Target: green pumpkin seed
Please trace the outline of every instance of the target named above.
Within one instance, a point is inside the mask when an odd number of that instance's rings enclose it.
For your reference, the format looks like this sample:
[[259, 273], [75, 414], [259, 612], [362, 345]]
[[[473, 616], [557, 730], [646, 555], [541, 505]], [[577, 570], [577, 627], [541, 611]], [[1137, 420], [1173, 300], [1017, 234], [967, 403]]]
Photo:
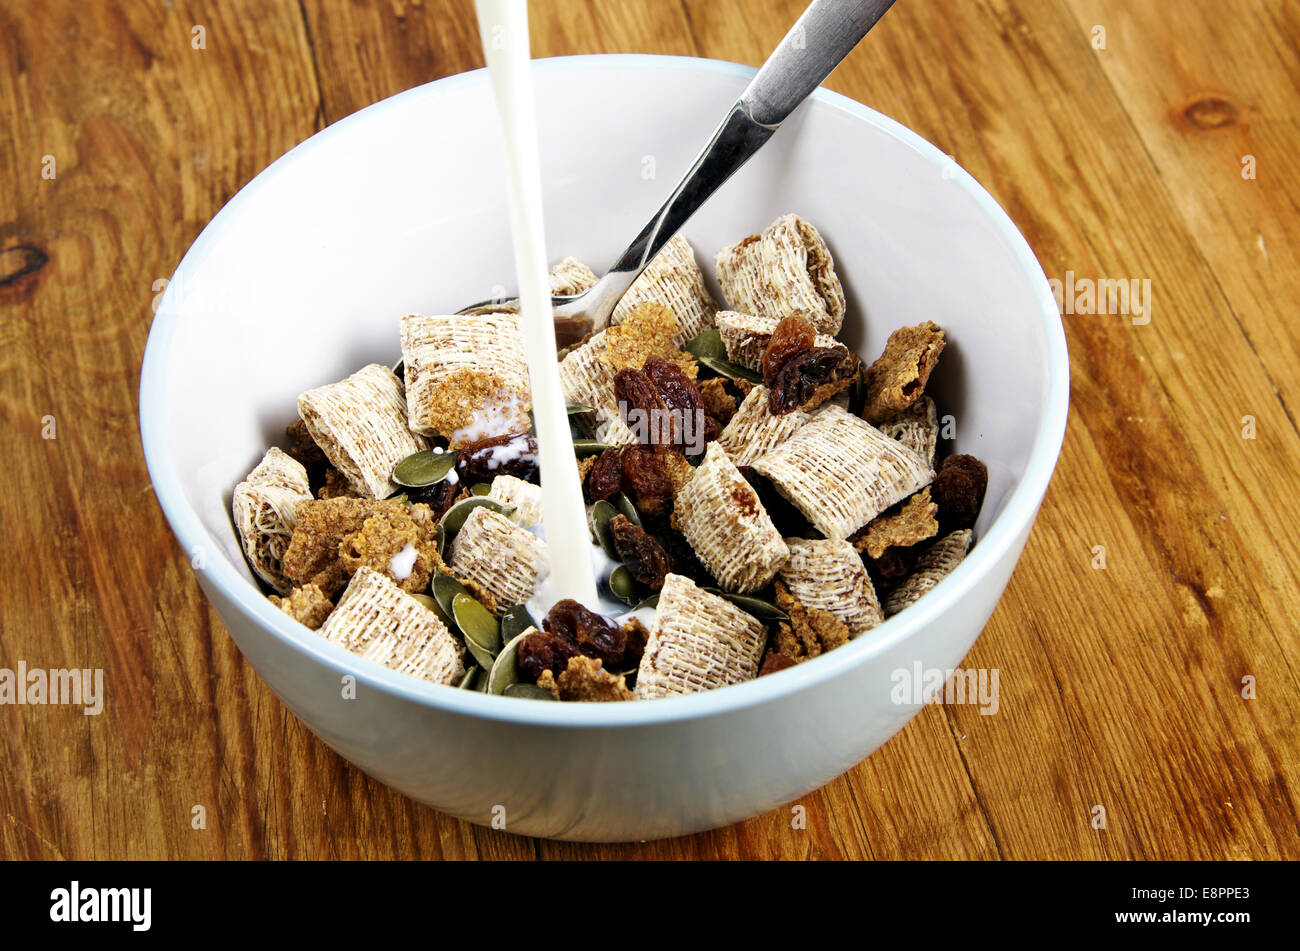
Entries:
[[660, 592], [655, 592], [633, 606], [633, 611], [639, 610], [645, 608], [656, 608], [658, 604], [660, 596]]
[[552, 694], [532, 683], [518, 682], [504, 687], [503, 696], [532, 700], [554, 701], [556, 699]]
[[461, 501], [450, 507], [439, 522], [443, 527], [446, 539], [448, 543], [463, 526], [470, 513], [477, 507], [486, 507], [495, 512], [508, 517], [515, 512], [515, 507], [503, 504], [493, 499], [480, 496], [475, 496]]
[[581, 403], [569, 402], [567, 405], [567, 415], [577, 415], [595, 412], [595, 408]]
[[754, 597], [726, 592], [713, 588], [704, 589], [728, 601], [747, 613], [761, 620], [767, 621], [778, 620], [789, 620], [789, 615], [770, 602]]
[[599, 453], [609, 449], [615, 449], [619, 447], [609, 444], [600, 442], [596, 440], [583, 438], [574, 438], [573, 443], [575, 453], [580, 457]]
[[455, 465], [458, 454], [454, 451], [435, 452], [431, 450], [425, 450], [408, 456], [397, 463], [392, 472], [392, 481], [401, 486], [409, 488], [419, 488], [434, 484], [445, 478]]
[[619, 513], [618, 509], [611, 502], [604, 500], [598, 500], [593, 506], [591, 512], [592, 527], [595, 535], [602, 548], [611, 559], [622, 560], [616, 548], [610, 523], [613, 517]]
[[492, 694], [501, 695], [509, 685], [517, 683], [520, 679], [516, 664], [518, 645], [533, 628], [518, 634], [507, 643], [498, 654], [489, 672], [487, 692]]
[[444, 611], [435, 598], [423, 593], [418, 593], [410, 595], [417, 601], [436, 615], [447, 627], [451, 628], [454, 623], [449, 615]]
[[643, 527], [641, 520], [635, 506], [629, 497], [624, 492], [619, 492], [613, 497], [613, 502], [621, 514], [625, 515], [632, 523], [638, 527]]
[[630, 606], [635, 605], [645, 597], [647, 589], [633, 578], [625, 566], [619, 565], [611, 574], [607, 583], [610, 591], [617, 599]]
[[519, 604], [510, 608], [500, 619], [500, 635], [503, 642], [507, 643], [530, 627], [537, 628], [537, 624], [530, 614], [525, 605]]
[[[472, 642], [493, 658], [501, 646], [500, 627], [498, 622], [491, 612], [473, 597], [465, 594], [456, 594], [452, 600], [453, 616], [467, 643]], [[491, 661], [486, 666], [490, 668]]]
[[441, 571], [434, 572], [431, 588], [435, 600], [438, 606], [447, 618], [453, 618], [453, 600], [458, 595], [472, 596], [469, 591], [456, 578]]
[[727, 353], [725, 345], [718, 330], [714, 328], [708, 328], [690, 340], [685, 346], [686, 351], [698, 358], [709, 358], [723, 360], [727, 360]]
[[462, 678], [458, 685], [459, 689], [475, 690], [478, 682], [481, 668], [477, 667], [471, 667]]
[[721, 359], [705, 356], [697, 358], [699, 363], [715, 373], [730, 379], [744, 379], [754, 383], [762, 383], [762, 378], [760, 374], [746, 367]]
[[440, 520], [435, 527], [435, 542], [440, 559], [445, 553], [446, 532]]
[[487, 496], [491, 490], [491, 485], [487, 483], [478, 483], [473, 485], [470, 490], [471, 496], [478, 497]]

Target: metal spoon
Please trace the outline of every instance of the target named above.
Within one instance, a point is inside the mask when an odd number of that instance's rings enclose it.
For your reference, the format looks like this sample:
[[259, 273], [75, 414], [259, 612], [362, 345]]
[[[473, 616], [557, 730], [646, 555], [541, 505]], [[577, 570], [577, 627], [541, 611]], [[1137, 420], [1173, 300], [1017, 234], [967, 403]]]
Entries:
[[[582, 294], [552, 297], [558, 348], [570, 346], [592, 332], [606, 328], [619, 299], [661, 249], [720, 186], [748, 161], [768, 140], [791, 113], [819, 85], [889, 9], [895, 0], [813, 0], [732, 106], [710, 140], [667, 200], [605, 275]], [[467, 306], [460, 313], [501, 311], [512, 304], [489, 300]]]

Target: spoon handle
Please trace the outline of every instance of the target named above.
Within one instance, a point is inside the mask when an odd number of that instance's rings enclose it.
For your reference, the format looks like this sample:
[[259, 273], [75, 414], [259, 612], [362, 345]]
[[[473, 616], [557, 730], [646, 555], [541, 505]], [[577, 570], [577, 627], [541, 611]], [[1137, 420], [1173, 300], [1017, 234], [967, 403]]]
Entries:
[[791, 113], [822, 82], [886, 12], [895, 0], [813, 0], [727, 113], [710, 140], [668, 199], [609, 271], [588, 294], [581, 311], [593, 318], [596, 330], [606, 325], [620, 297], [663, 247], [710, 196], [757, 152]]

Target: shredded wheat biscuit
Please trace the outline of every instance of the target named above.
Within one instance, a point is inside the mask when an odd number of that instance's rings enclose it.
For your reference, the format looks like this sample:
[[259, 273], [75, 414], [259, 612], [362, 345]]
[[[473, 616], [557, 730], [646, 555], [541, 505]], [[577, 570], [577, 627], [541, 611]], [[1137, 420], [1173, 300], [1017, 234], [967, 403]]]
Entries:
[[881, 432], [898, 441], [924, 459], [934, 469], [939, 429], [936, 403], [927, 395], [922, 395], [916, 402], [896, 416], [878, 425]]
[[611, 324], [620, 325], [641, 304], [649, 302], [664, 306], [674, 314], [678, 325], [673, 342], [681, 346], [712, 324], [717, 307], [705, 284], [703, 274], [696, 260], [694, 250], [684, 237], [677, 235], [668, 242], [621, 298], [611, 318]]
[[644, 652], [638, 670], [634, 694], [638, 700], [688, 694], [749, 680], [755, 676], [766, 638], [765, 628], [757, 619], [723, 599], [701, 589], [683, 575], [669, 574], [660, 595]]
[[935, 323], [927, 321], [915, 326], [900, 328], [891, 333], [883, 353], [867, 370], [867, 396], [862, 416], [874, 424], [888, 421], [913, 405], [921, 396], [946, 342], [944, 331]]
[[297, 398], [299, 413], [312, 437], [321, 448], [333, 466], [342, 473], [357, 492], [370, 498], [386, 498], [397, 489], [390, 477], [394, 465], [407, 456], [427, 448], [427, 441], [408, 429], [406, 405], [402, 381], [387, 367], [372, 363], [341, 381], [306, 391]]
[[496, 435], [527, 431], [530, 392], [518, 313], [504, 311], [469, 315], [405, 315], [400, 322], [408, 414], [412, 431], [426, 435], [443, 435], [456, 445]]
[[272, 446], [254, 469], [235, 488], [232, 501], [232, 515], [243, 549], [254, 572], [281, 595], [288, 592], [293, 585], [284, 575], [281, 563], [297, 522], [297, 508], [300, 503], [311, 500], [311, 492], [306, 471], [302, 464], [280, 449]]
[[552, 296], [573, 296], [583, 293], [596, 283], [598, 279], [594, 272], [577, 258], [570, 256], [550, 268], [548, 276]]
[[474, 508], [452, 542], [448, 565], [457, 578], [464, 582], [473, 582], [490, 594], [495, 602], [495, 613], [502, 614], [512, 606], [523, 603], [533, 596], [537, 585], [549, 572], [547, 547], [544, 541], [504, 516], [484, 507]]
[[[767, 317], [728, 311], [719, 311], [716, 316], [716, 326], [722, 339], [729, 361], [756, 371], [761, 371], [762, 357], [779, 321], [777, 317]], [[814, 347], [821, 349], [835, 348], [838, 343], [833, 336], [820, 332], [814, 339]]]
[[543, 509], [542, 494], [540, 486], [507, 474], [502, 474], [494, 478], [487, 497], [506, 505], [514, 507], [515, 511], [510, 517], [517, 525], [527, 528], [542, 522]]
[[839, 332], [845, 311], [845, 297], [828, 248], [816, 228], [793, 213], [777, 219], [758, 235], [752, 235], [718, 252], [715, 259], [718, 278], [726, 298], [735, 310], [779, 319], [794, 311], [803, 311], [818, 332], [834, 335]]
[[792, 594], [807, 608], [829, 612], [845, 624], [850, 638], [856, 638], [883, 622], [883, 614], [874, 588], [863, 563], [853, 545], [848, 542], [825, 539], [811, 540], [787, 538], [786, 542], [791, 552], [790, 558], [780, 570], [779, 577]]
[[321, 636], [360, 656], [397, 671], [439, 684], [450, 684], [465, 674], [461, 646], [437, 615], [396, 586], [388, 577], [363, 566], [353, 577], [338, 604], [320, 628]]
[[844, 539], [888, 507], [930, 483], [935, 473], [920, 457], [833, 402], [820, 408], [802, 428], [754, 463], [755, 470], [768, 478], [783, 496], [793, 503], [816, 529], [829, 538]]
[[941, 581], [963, 560], [971, 545], [972, 533], [970, 529], [964, 529], [949, 534], [938, 540], [920, 557], [915, 568], [905, 581], [891, 592], [885, 600], [884, 609], [886, 616], [893, 616], [912, 604]]
[[812, 418], [808, 413], [798, 410], [774, 416], [770, 411], [767, 387], [760, 384], [753, 387], [716, 441], [738, 467], [750, 465], [791, 436]]
[[737, 592], [753, 592], [765, 586], [788, 557], [789, 551], [756, 493], [718, 443], [709, 443], [704, 459], [689, 482], [676, 494], [673, 516], [691, 547], [722, 588]]

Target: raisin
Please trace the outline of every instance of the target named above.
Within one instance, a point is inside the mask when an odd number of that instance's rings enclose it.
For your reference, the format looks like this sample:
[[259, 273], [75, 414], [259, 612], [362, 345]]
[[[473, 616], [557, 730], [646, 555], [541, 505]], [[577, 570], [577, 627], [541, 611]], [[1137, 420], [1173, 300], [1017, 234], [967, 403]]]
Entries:
[[488, 438], [469, 443], [460, 449], [456, 467], [458, 476], [468, 484], [483, 482], [490, 483], [497, 475], [508, 474], [529, 481], [537, 482], [538, 470], [538, 446], [536, 438], [530, 434], [515, 434]]
[[695, 439], [696, 434], [707, 434], [706, 412], [703, 399], [696, 385], [679, 367], [653, 355], [645, 362], [643, 371], [655, 385], [661, 399], [673, 417], [674, 429], [674, 445], [695, 450], [691, 454], [702, 452], [707, 439]]
[[593, 503], [599, 500], [608, 500], [621, 490], [624, 477], [624, 469], [620, 451], [616, 449], [606, 449], [598, 456], [588, 476], [586, 486], [588, 500]]
[[422, 503], [427, 504], [432, 511], [434, 520], [439, 519], [454, 503], [462, 487], [460, 482], [452, 482], [444, 479], [431, 485], [418, 488], [405, 488], [398, 490], [406, 495], [409, 502], [413, 504]]
[[947, 456], [942, 462], [931, 486], [931, 498], [937, 505], [941, 532], [946, 533], [956, 530], [972, 527], [980, 511], [987, 487], [988, 473], [986, 466], [973, 456], [961, 454]]
[[618, 514], [610, 522], [616, 549], [625, 566], [634, 579], [656, 591], [662, 588], [667, 574], [672, 571], [672, 563], [663, 546], [644, 530], [631, 522], [626, 516]]
[[518, 644], [516, 664], [533, 682], [538, 679], [544, 670], [550, 670], [554, 675], [566, 670], [569, 659], [578, 655], [579, 651], [577, 646], [564, 638], [552, 633], [535, 632], [528, 635]]
[[672, 528], [667, 517], [646, 519], [645, 524], [647, 531], [659, 542], [671, 561], [674, 573], [682, 575], [690, 579], [699, 587], [718, 587], [718, 582], [698, 558], [693, 549], [682, 534]]
[[602, 660], [606, 667], [622, 662], [627, 643], [627, 633], [603, 617], [570, 598], [558, 602], [550, 611], [542, 623], [545, 631], [566, 641], [576, 648], [576, 652]]
[[631, 494], [638, 510], [658, 507], [654, 504], [669, 499], [673, 496], [672, 482], [669, 478], [666, 464], [650, 450], [639, 446], [631, 446], [622, 451], [622, 490]]
[[624, 622], [623, 629], [627, 636], [626, 645], [623, 657], [623, 664], [627, 666], [638, 664], [642, 658], [648, 638], [648, 631], [634, 616], [629, 618]]
[[790, 412], [810, 400], [818, 387], [831, 381], [837, 368], [844, 359], [845, 353], [837, 348], [814, 348], [792, 355], [782, 366], [769, 386], [768, 399], [770, 412], [775, 415]]
[[[663, 446], [671, 445], [675, 438], [667, 408], [652, 380], [642, 371], [626, 368], [617, 372], [615, 379], [615, 394], [623, 418], [638, 436], [642, 443]], [[632, 415], [633, 411], [638, 411], [639, 419]]]
[[769, 388], [773, 386], [780, 370], [793, 356], [815, 348], [816, 334], [813, 325], [800, 314], [796, 313], [782, 319], [776, 326], [762, 354], [761, 371], [764, 382]]

